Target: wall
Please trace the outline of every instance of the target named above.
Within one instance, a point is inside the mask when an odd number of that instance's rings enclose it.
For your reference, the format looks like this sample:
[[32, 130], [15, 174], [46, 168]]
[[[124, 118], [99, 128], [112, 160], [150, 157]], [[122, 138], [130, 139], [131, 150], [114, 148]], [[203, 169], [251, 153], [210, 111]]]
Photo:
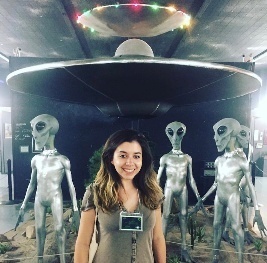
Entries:
[[267, 66], [259, 66], [255, 68], [255, 73], [261, 77], [262, 81], [262, 86], [258, 93], [258, 97], [257, 95], [251, 105], [252, 110], [251, 127], [252, 134], [253, 156], [253, 161], [256, 162], [256, 176], [267, 176], [267, 158], [264, 162], [264, 158], [267, 154], [267, 124], [266, 111], [267, 109], [265, 104], [264, 107], [263, 112], [258, 112], [257, 108], [258, 108], [261, 101], [265, 101], [266, 105], [267, 91]]
[[0, 153], [1, 159], [1, 170], [0, 172], [7, 175], [8, 171], [7, 160], [10, 160], [12, 165], [13, 160], [12, 147], [12, 138], [11, 119], [11, 112], [4, 109], [0, 109], [0, 126], [1, 130], [0, 134], [1, 138], [0, 140], [1, 144], [1, 155]]
[[6, 68], [1, 68], [0, 66], [0, 107], [10, 107], [11, 105], [10, 93], [10, 89], [8, 87], [6, 83], [6, 76], [8, 75], [9, 71], [8, 67]]
[[0, 67], [0, 163], [0, 172], [3, 173], [7, 173], [7, 159], [11, 159], [12, 162], [12, 141], [11, 137], [6, 134], [5, 131], [8, 127], [9, 124], [11, 124], [11, 117], [10, 108], [11, 104], [10, 93], [11, 93], [9, 88], [6, 83], [6, 77], [9, 71], [8, 67], [4, 68]]

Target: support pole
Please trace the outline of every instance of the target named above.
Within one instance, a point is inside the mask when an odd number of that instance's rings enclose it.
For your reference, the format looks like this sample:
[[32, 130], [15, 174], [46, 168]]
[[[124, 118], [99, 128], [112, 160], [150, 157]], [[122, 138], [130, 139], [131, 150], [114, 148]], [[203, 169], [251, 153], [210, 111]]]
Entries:
[[13, 200], [12, 199], [12, 179], [11, 175], [12, 177], [11, 168], [11, 161], [9, 158], [7, 161], [8, 178], [8, 182], [9, 196], [9, 201]]

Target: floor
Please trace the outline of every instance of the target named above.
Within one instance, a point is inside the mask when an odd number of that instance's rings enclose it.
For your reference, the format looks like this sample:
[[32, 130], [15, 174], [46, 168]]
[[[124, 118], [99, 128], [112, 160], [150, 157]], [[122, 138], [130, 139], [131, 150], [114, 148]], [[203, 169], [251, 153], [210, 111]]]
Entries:
[[[9, 199], [9, 198], [8, 178], [7, 174], [1, 174], [0, 172], [0, 234], [3, 234], [14, 228], [16, 223], [21, 203], [16, 203]], [[27, 219], [27, 213], [25, 219], [26, 221]], [[11, 195], [14, 196], [14, 194]]]
[[8, 184], [8, 178], [7, 174], [1, 174], [0, 172], [0, 202], [3, 201], [7, 201], [9, 199]]
[[7, 174], [0, 174], [0, 234], [3, 234], [13, 228], [14, 228], [16, 221], [17, 213], [18, 215], [17, 205], [5, 205], [9, 199], [8, 182], [8, 178]]

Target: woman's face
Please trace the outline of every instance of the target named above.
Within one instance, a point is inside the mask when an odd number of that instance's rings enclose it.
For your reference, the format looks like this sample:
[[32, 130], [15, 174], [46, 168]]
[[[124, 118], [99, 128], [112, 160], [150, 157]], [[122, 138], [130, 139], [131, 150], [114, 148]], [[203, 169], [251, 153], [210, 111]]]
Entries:
[[133, 179], [137, 173], [141, 170], [142, 164], [142, 149], [140, 145], [137, 141], [134, 141], [130, 142], [125, 142], [119, 145], [116, 149], [114, 153], [113, 158], [111, 162], [114, 165], [115, 169], [120, 176], [122, 181], [123, 180], [133, 180]]

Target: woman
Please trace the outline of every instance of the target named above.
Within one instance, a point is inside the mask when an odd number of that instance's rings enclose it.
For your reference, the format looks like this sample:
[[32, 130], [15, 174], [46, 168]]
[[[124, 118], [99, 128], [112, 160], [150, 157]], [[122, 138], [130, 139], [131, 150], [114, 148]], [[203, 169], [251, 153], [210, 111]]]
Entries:
[[74, 261], [76, 263], [88, 263], [88, 252], [93, 233], [96, 211], [97, 213], [99, 243], [97, 251], [93, 261], [95, 263], [166, 263], [166, 248], [164, 236], [162, 231], [161, 206], [163, 199], [162, 191], [157, 182], [156, 178], [156, 174], [153, 168], [152, 155], [147, 141], [143, 135], [133, 130], [121, 130], [111, 135], [107, 141], [104, 147], [101, 160], [101, 167], [96, 176], [95, 183], [87, 188], [82, 205], [82, 211], [79, 231], [76, 243]]

